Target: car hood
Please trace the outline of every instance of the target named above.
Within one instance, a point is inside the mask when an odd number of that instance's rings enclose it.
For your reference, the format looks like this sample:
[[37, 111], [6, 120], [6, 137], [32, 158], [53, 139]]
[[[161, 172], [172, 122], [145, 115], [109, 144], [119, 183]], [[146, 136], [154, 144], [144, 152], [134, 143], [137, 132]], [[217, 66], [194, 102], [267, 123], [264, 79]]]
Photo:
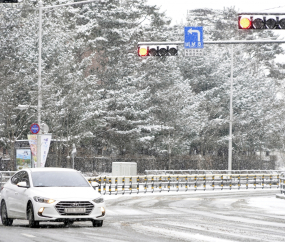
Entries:
[[33, 187], [32, 190], [33, 196], [39, 196], [56, 200], [72, 200], [76, 201], [91, 200], [101, 196], [100, 194], [91, 187]]

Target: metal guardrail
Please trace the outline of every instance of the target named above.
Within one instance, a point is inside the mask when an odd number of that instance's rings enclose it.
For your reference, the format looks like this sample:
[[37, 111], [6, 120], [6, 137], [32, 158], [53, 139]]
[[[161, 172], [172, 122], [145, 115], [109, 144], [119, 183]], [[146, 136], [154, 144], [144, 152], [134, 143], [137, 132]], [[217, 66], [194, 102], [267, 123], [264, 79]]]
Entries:
[[0, 188], [8, 181], [11, 176], [12, 176], [17, 172], [15, 171], [0, 171]]
[[285, 172], [282, 172], [280, 175], [280, 188], [281, 194], [284, 194], [285, 196]]
[[87, 177], [87, 179], [90, 183], [94, 182], [98, 182], [98, 191], [104, 195], [108, 194], [110, 195], [140, 193], [157, 192], [184, 191], [182, 192], [202, 190], [222, 190], [226, 189], [231, 190], [235, 189], [239, 190], [244, 189], [266, 189], [279, 188], [279, 173], [256, 173], [254, 174], [200, 174], [184, 175], [180, 174], [172, 175], [156, 175], [134, 176], [119, 176]]

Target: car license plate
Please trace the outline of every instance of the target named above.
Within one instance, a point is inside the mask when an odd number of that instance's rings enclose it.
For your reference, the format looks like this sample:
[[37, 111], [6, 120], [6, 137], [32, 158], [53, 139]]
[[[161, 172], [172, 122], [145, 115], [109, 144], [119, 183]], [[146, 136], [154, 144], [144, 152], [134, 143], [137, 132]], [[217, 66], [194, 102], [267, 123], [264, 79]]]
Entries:
[[84, 208], [65, 208], [65, 213], [85, 213], [86, 211], [86, 209]]

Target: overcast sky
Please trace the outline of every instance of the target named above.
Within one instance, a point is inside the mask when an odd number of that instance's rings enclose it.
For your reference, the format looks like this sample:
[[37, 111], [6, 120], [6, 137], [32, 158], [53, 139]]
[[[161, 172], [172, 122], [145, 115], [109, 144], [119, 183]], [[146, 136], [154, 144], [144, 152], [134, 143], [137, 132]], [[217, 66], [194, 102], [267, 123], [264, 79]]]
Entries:
[[174, 24], [181, 23], [181, 20], [185, 21], [186, 17], [187, 10], [199, 8], [203, 8], [222, 9], [225, 7], [231, 7], [235, 6], [238, 12], [266, 11], [277, 12], [281, 12], [285, 13], [285, 0], [273, 0], [269, 1], [263, 0], [148, 0], [149, 4], [161, 6], [161, 10], [166, 12], [167, 15], [173, 19], [172, 23]]

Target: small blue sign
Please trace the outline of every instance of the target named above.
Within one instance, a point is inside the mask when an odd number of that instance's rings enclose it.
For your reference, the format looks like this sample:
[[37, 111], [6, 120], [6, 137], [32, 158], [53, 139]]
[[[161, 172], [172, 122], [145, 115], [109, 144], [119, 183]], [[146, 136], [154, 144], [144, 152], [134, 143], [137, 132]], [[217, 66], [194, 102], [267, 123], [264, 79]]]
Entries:
[[203, 27], [185, 27], [184, 30], [185, 35], [184, 46], [185, 49], [192, 49], [203, 48]]
[[40, 126], [38, 124], [34, 123], [30, 126], [30, 130], [32, 134], [36, 134], [39, 133], [40, 129]]

